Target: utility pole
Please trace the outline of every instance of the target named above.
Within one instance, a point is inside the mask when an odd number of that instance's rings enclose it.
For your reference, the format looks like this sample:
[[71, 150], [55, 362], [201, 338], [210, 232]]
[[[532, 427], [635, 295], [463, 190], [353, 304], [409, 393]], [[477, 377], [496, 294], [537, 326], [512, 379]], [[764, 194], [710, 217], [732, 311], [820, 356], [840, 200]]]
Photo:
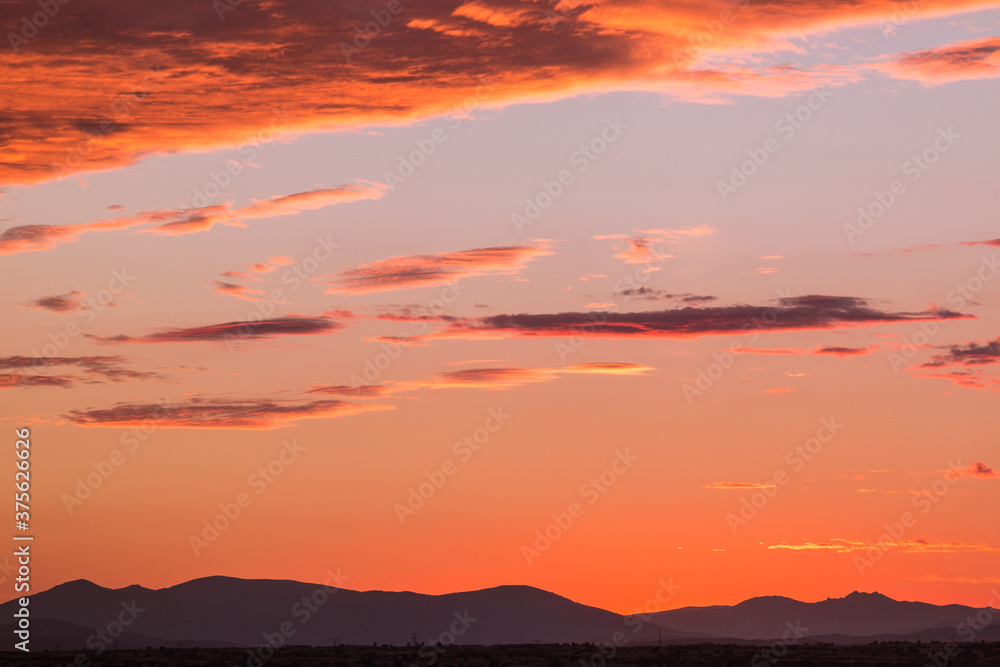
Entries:
[[413, 646], [416, 647], [418, 646], [418, 640], [417, 638], [418, 634], [415, 630], [411, 635], [411, 641]]

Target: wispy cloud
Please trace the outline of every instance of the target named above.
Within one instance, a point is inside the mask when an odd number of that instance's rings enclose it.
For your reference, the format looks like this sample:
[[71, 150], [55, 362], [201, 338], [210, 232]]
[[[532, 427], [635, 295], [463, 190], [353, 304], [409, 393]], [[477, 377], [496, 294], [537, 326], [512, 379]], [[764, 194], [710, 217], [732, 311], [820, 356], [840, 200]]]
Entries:
[[903, 54], [893, 59], [884, 69], [898, 78], [915, 79], [929, 85], [939, 84], [968, 79], [994, 78], [1000, 76], [1000, 37], [989, 37]]
[[[79, 384], [94, 384], [104, 382], [121, 382], [127, 380], [163, 379], [161, 373], [131, 370], [124, 365], [128, 358], [117, 356], [47, 357], [9, 356], [0, 358], [0, 371], [9, 371], [0, 374], [0, 388], [57, 387], [67, 388]], [[40, 372], [46, 368], [72, 367], [77, 371], [55, 375], [44, 374]]]
[[976, 342], [946, 346], [944, 353], [934, 355], [930, 360], [911, 370], [915, 377], [946, 379], [960, 386], [968, 388], [1000, 390], [1000, 376], [996, 373], [989, 374], [984, 367], [1000, 364], [1000, 338], [982, 343]]
[[214, 342], [244, 339], [271, 339], [281, 336], [326, 334], [344, 327], [344, 324], [330, 316], [311, 317], [298, 315], [288, 315], [267, 319], [229, 322], [196, 327], [166, 329], [152, 334], [137, 336], [124, 335], [102, 336], [85, 334], [86, 337], [100, 344], [146, 343], [151, 344], [185, 342]]
[[108, 409], [74, 410], [64, 417], [73, 425], [89, 427], [127, 427], [140, 425], [167, 428], [211, 429], [273, 429], [306, 419], [325, 419], [394, 408], [389, 405], [357, 404], [333, 399], [315, 400], [237, 399], [213, 397], [196, 397], [169, 404], [133, 402], [120, 403]]
[[[981, 543], [977, 543], [958, 541], [944, 541], [920, 538], [922, 539], [904, 539], [888, 541], [880, 540], [877, 546], [884, 551], [892, 550], [907, 553], [957, 553], [980, 552], [1000, 552], [1000, 548]], [[839, 553], [849, 553], [868, 550], [873, 547], [870, 542], [840, 538], [833, 538], [827, 541], [819, 542], [806, 541], [798, 543], [780, 543], [766, 546], [770, 550], [813, 551], [833, 551]]]
[[739, 346], [730, 349], [733, 353], [768, 355], [827, 355], [841, 357], [849, 357], [870, 354], [880, 348], [876, 345], [865, 347], [823, 346], [813, 349], [791, 348], [759, 348]]
[[703, 488], [715, 490], [737, 490], [760, 489], [774, 488], [776, 484], [770, 483], [738, 482], [714, 482], [705, 484]]
[[[506, 314], [475, 318], [461, 318], [449, 316], [418, 316], [423, 321], [440, 321], [446, 325], [443, 330], [410, 340], [446, 338], [562, 337], [577, 336], [596, 338], [676, 338], [745, 333], [749, 331], [774, 332], [845, 329], [878, 324], [963, 319], [973, 316], [937, 308], [919, 312], [895, 312], [879, 310], [863, 298], [832, 296], [811, 295], [783, 298], [771, 306], [750, 306], [746, 305], [695, 307], [639, 312], [605, 312], [593, 313], [569, 312], [546, 314]], [[409, 319], [399, 313], [394, 319]]]
[[595, 362], [559, 368], [491, 367], [480, 367], [437, 373], [426, 379], [404, 380], [377, 385], [363, 385], [352, 387], [341, 385], [319, 385], [311, 389], [311, 393], [318, 393], [342, 396], [371, 397], [422, 390], [453, 389], [470, 389], [503, 390], [530, 384], [548, 382], [558, 379], [562, 375], [644, 375], [655, 369], [645, 365], [616, 362]]
[[364, 294], [372, 292], [405, 289], [446, 284], [466, 277], [488, 275], [508, 275], [517, 273], [525, 264], [539, 257], [553, 254], [546, 244], [539, 244], [481, 248], [448, 253], [397, 256], [371, 263], [349, 268], [333, 276], [328, 276], [330, 287], [326, 293]]
[[374, 185], [348, 185], [298, 193], [256, 202], [240, 208], [234, 208], [231, 203], [188, 209], [174, 209], [147, 211], [132, 215], [76, 225], [27, 225], [11, 227], [0, 234], [0, 255], [24, 252], [49, 250], [59, 244], [78, 240], [81, 235], [94, 232], [122, 230], [136, 228], [143, 232], [172, 235], [207, 231], [217, 224], [242, 227], [247, 221], [295, 214], [341, 203], [382, 197], [385, 188]]
[[[29, 307], [42, 309], [61, 314], [71, 313], [81, 309], [86, 303], [82, 300], [86, 295], [82, 292], [74, 290], [67, 293], [39, 298], [24, 304]], [[109, 306], [115, 306], [112, 302]]]

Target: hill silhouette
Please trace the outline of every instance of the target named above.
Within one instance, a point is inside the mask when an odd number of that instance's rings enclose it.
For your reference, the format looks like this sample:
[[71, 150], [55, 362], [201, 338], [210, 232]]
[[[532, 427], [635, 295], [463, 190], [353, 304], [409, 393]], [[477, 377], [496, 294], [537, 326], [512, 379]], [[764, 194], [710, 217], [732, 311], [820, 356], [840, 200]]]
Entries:
[[[616, 641], [630, 644], [723, 642], [744, 643], [773, 641], [788, 635], [790, 627], [798, 628], [796, 641], [823, 641], [840, 644], [884, 640], [952, 640], [961, 624], [981, 610], [972, 607], [897, 601], [880, 594], [855, 592], [845, 597], [810, 603], [774, 596], [753, 598], [732, 606], [689, 607], [656, 613], [641, 619], [588, 606], [531, 586], [507, 585], [482, 590], [436, 595], [409, 592], [359, 591], [288, 580], [248, 580], [216, 575], [157, 590], [135, 585], [113, 590], [85, 580], [71, 581], [30, 597], [34, 650], [83, 648], [96, 637], [116, 635], [120, 647], [171, 646], [223, 646], [376, 644], [405, 645], [416, 632], [419, 644], [453, 644], [604, 643]], [[1000, 641], [1000, 615], [988, 610], [993, 624], [974, 633], [973, 640]], [[11, 619], [17, 601], [0, 604], [0, 613]]]

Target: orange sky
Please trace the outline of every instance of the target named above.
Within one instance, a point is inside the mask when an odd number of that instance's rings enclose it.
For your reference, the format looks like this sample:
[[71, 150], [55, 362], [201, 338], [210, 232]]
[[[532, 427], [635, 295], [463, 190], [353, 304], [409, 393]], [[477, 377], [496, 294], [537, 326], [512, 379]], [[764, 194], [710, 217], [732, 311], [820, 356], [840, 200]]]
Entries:
[[0, 141], [0, 261], [3, 265], [2, 423], [31, 430], [37, 590], [82, 577], [106, 586], [165, 586], [211, 574], [316, 581], [339, 567], [354, 588], [447, 592], [514, 583], [534, 585], [589, 604], [627, 613], [654, 597], [663, 579], [682, 586], [669, 607], [729, 603], [773, 593], [812, 601], [864, 589], [903, 599], [982, 605], [998, 581], [1000, 530], [988, 517], [1000, 491], [994, 417], [1000, 372], [995, 168], [1000, 2], [864, 2], [480, 1], [174, 3], [166, 13], [129, 3], [74, 0], [35, 26], [36, 3], [16, 3], [5, 13]]

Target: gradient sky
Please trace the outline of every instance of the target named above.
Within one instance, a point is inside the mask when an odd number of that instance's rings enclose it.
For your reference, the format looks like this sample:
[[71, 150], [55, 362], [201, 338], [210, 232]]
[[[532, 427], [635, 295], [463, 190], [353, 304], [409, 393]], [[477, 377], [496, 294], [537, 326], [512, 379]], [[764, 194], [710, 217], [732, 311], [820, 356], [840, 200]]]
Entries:
[[[74, 0], [31, 31], [36, 2], [3, 2], [0, 210], [3, 424], [32, 430], [35, 591], [82, 577], [106, 586], [164, 587], [209, 574], [318, 581], [339, 568], [352, 588], [442, 593], [516, 583], [534, 585], [591, 605], [631, 613], [669, 580], [682, 587], [667, 607], [730, 603], [769, 593], [814, 601], [862, 590], [937, 603], [985, 604], [1000, 572], [1000, 457], [996, 434], [1000, 363], [997, 104], [1000, 99], [1000, 2], [573, 0], [172, 2], [169, 14], [135, 3]], [[239, 494], [250, 501], [214, 540], [202, 532]], [[400, 509], [423, 483], [428, 499], [410, 513]], [[551, 525], [575, 503], [569, 528]]]

